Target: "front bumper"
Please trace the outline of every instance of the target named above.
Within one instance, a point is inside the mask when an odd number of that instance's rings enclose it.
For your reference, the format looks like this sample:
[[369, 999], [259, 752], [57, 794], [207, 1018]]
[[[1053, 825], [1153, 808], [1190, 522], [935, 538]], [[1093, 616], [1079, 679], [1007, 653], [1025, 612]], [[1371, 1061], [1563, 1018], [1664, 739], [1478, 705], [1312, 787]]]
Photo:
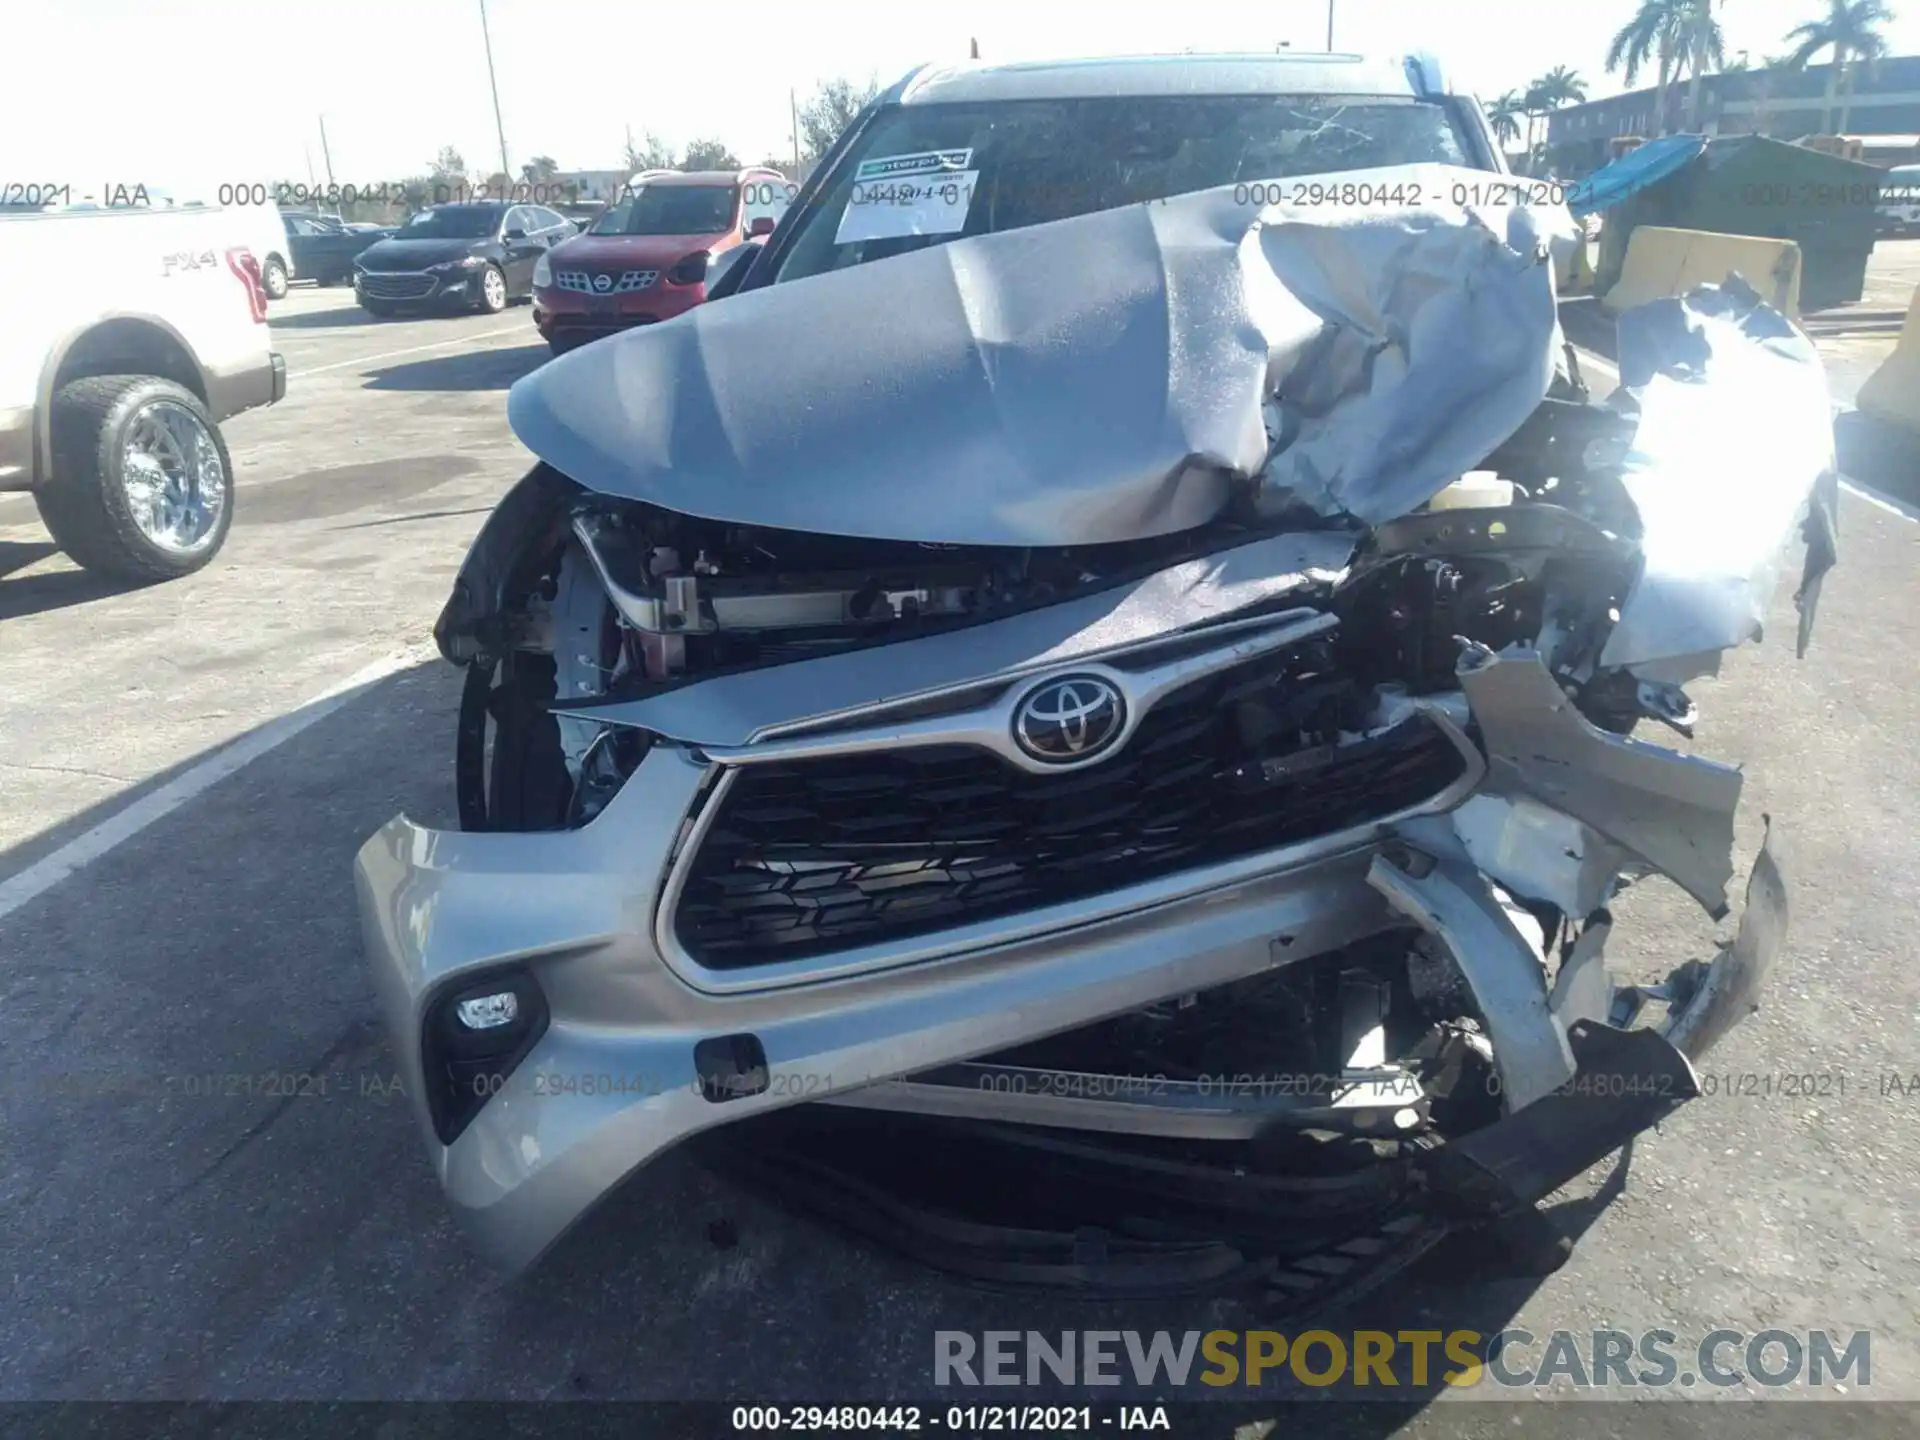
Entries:
[[353, 280], [356, 299], [399, 308], [443, 306], [456, 303], [471, 303], [479, 297], [479, 277], [484, 266], [469, 270], [445, 274], [432, 272], [374, 272], [355, 270]]
[[[1492, 1022], [1495, 1051], [1523, 1057], [1560, 1047], [1569, 1063], [1527, 1058], [1531, 1084], [1509, 1077], [1510, 1093], [1544, 1104], [1577, 1080], [1567, 1035], [1596, 1024], [1591, 1010], [1565, 1009], [1507, 935], [1466, 913], [1484, 889], [1451, 859], [1400, 885], [1382, 883], [1383, 870], [1404, 864], [1405, 837], [1421, 846], [1466, 796], [1457, 791], [1409, 816], [1272, 852], [1212, 888], [1116, 894], [1042, 929], [1018, 915], [996, 934], [971, 933], [949, 952], [818, 981], [707, 989], [662, 949], [660, 915], [682, 826], [711, 775], [687, 750], [660, 744], [594, 822], [578, 830], [540, 833], [443, 833], [396, 818], [364, 844], [354, 867], [364, 935], [377, 993], [422, 1134], [447, 1196], [478, 1249], [509, 1272], [525, 1268], [633, 1171], [695, 1132], [779, 1107], [832, 1096], [1017, 1045], [1344, 947], [1414, 917], [1459, 954]], [[428, 1100], [421, 1037], [435, 1001], [509, 966], [533, 975], [551, 1015], [534, 1048], [449, 1145], [437, 1138]], [[1672, 994], [1661, 1055], [1676, 1074], [1752, 1010], [1785, 933], [1785, 884], [1769, 845], [1757, 861], [1738, 940], [1703, 976]], [[1642, 1105], [1574, 1135], [1532, 1171], [1579, 1170], [1665, 1111]], [[765, 1066], [745, 1086], [717, 1089], [698, 1051], [740, 1036]], [[1498, 1173], [1500, 1135], [1534, 1134], [1521, 1108], [1486, 1132], [1494, 1158], [1469, 1157]], [[1675, 1104], [1692, 1090], [1666, 1088]]]
[[[680, 751], [656, 750], [595, 822], [578, 831], [526, 834], [434, 832], [397, 817], [368, 841], [356, 860], [356, 886], [377, 991], [421, 1129], [448, 1197], [480, 1250], [508, 1270], [524, 1268], [629, 1173], [686, 1137], [716, 1124], [1011, 1046], [1347, 945], [1394, 923], [1390, 908], [1365, 883], [1378, 843], [1304, 846], [1275, 858], [1274, 871], [1216, 890], [1068, 929], [833, 982], [718, 995], [696, 989], [673, 971], [654, 944], [654, 912], [676, 828], [658, 817], [683, 814], [701, 770]], [[450, 1146], [438, 1142], [425, 1098], [421, 1045], [424, 1018], [436, 997], [508, 963], [526, 966], [544, 991], [551, 1018], [537, 1045]], [[767, 1071], [758, 1092], [710, 1096], [694, 1052], [701, 1041], [750, 1034], [764, 1050]]]
[[625, 294], [596, 297], [554, 286], [536, 287], [533, 299], [534, 321], [543, 338], [580, 343], [673, 318], [704, 302], [706, 284], [675, 285], [662, 278], [644, 289]]

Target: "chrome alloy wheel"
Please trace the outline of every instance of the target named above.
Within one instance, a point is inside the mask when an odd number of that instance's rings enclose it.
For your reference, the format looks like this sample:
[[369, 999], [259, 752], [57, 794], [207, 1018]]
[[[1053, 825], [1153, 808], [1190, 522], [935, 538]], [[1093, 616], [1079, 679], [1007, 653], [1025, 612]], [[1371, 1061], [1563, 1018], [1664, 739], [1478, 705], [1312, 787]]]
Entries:
[[483, 272], [482, 283], [486, 302], [489, 309], [496, 310], [504, 307], [506, 303], [506, 286], [504, 277], [498, 269], [490, 267]]
[[230, 483], [216, 442], [200, 419], [185, 407], [168, 400], [155, 400], [140, 409], [128, 428], [122, 456], [123, 484], [133, 522], [153, 544], [176, 554], [195, 554], [215, 542], [220, 517], [229, 499]]

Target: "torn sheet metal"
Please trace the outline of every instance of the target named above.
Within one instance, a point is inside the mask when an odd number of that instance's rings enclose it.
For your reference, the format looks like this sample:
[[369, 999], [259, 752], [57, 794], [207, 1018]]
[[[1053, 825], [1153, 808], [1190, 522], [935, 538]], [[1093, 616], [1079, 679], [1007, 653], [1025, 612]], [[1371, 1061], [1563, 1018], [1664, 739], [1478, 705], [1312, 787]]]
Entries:
[[1668, 1015], [1665, 1036], [1692, 1059], [1698, 1060], [1758, 1007], [1766, 979], [1785, 944], [1790, 912], [1787, 873], [1779, 857], [1781, 848], [1768, 815], [1764, 840], [1751, 870], [1742, 917], [1734, 941], [1709, 967], [1685, 1004]]
[[1838, 488], [1829, 480], [1833, 462], [1832, 418], [1824, 370], [1812, 343], [1735, 277], [1722, 287], [1701, 286], [1684, 299], [1661, 299], [1622, 312], [1618, 321], [1621, 386], [1637, 400], [1640, 419], [1622, 478], [1642, 521], [1643, 567], [1599, 660], [1602, 667], [1635, 666], [1716, 652], [1758, 637], [1778, 581], [1784, 545], [1812, 501], [1817, 522], [1806, 530], [1813, 544], [1801, 590], [1803, 651], [1820, 580], [1834, 559], [1832, 510]]
[[1455, 862], [1422, 855], [1403, 865], [1384, 853], [1373, 858], [1366, 880], [1397, 911], [1407, 916], [1442, 944], [1468, 982], [1485, 1022], [1506, 1103], [1514, 1112], [1543, 1098], [1570, 1080], [1576, 1068], [1566, 1035], [1551, 1012], [1539, 955], [1519, 931], [1482, 876]]
[[710, 519], [839, 535], [984, 545], [1065, 546], [1146, 538], [1205, 524], [1269, 465], [1266, 404], [1278, 386], [1282, 432], [1261, 498], [1295, 485], [1319, 512], [1378, 520], [1420, 504], [1495, 448], [1541, 400], [1551, 377], [1557, 331], [1546, 239], [1572, 224], [1563, 212], [1458, 208], [1449, 197], [1486, 188], [1484, 172], [1423, 164], [1313, 177], [1318, 191], [1395, 194], [1414, 203], [1253, 208], [1234, 186], [971, 238], [745, 293], [556, 359], [512, 387], [508, 416], [519, 439], [544, 460], [587, 487]]
[[[1349, 513], [1373, 524], [1405, 514], [1474, 467], [1517, 430], [1548, 394], [1559, 344], [1550, 244], [1570, 234], [1570, 216], [1518, 207], [1484, 216], [1435, 204], [1422, 211], [1357, 212], [1330, 219], [1265, 217], [1258, 238], [1266, 269], [1326, 323], [1318, 342], [1280, 381], [1268, 423], [1276, 432], [1275, 454], [1260, 483], [1261, 502], [1277, 508], [1295, 495], [1322, 514]], [[1503, 236], [1487, 223], [1505, 221]]]
[[1549, 999], [1549, 1008], [1563, 1029], [1583, 1020], [1591, 1024], [1605, 1024], [1613, 998], [1613, 981], [1604, 961], [1604, 948], [1610, 936], [1613, 919], [1603, 911], [1587, 923], [1571, 949], [1561, 961]]
[[1292, 592], [1337, 581], [1351, 557], [1354, 539], [1343, 532], [1280, 534], [1169, 567], [1130, 583], [1082, 595], [979, 625], [821, 656], [798, 664], [765, 666], [722, 674], [636, 699], [572, 707], [582, 718], [638, 728], [685, 742], [725, 748], [886, 705], [982, 684], [1001, 685], [1048, 667], [1115, 656], [1178, 634], [1196, 634], [1230, 622], [1237, 611], [1278, 605]]
[[1450, 820], [1474, 865], [1521, 899], [1548, 902], [1569, 916], [1581, 919], [1607, 903], [1628, 860], [1624, 852], [1585, 824], [1525, 794], [1506, 796], [1479, 794], [1469, 798], [1452, 815]]
[[1574, 707], [1533, 650], [1515, 649], [1496, 655], [1480, 646], [1469, 646], [1460, 664], [1459, 678], [1480, 728], [1490, 767], [1485, 789], [1495, 794], [1529, 794], [1585, 824], [1650, 867], [1670, 877], [1718, 919], [1726, 914], [1725, 888], [1732, 875], [1733, 820], [1743, 784], [1739, 769], [1599, 730]]

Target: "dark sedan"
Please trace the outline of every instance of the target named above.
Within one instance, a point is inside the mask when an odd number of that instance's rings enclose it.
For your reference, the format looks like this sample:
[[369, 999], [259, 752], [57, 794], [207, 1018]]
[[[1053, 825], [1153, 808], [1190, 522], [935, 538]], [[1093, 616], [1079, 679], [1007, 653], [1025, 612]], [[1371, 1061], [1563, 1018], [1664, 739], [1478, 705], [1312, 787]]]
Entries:
[[365, 232], [351, 229], [335, 218], [299, 212], [281, 212], [295, 272], [302, 279], [312, 279], [322, 285], [351, 282], [355, 257], [390, 231]]
[[361, 252], [354, 262], [355, 297], [368, 313], [381, 317], [405, 309], [461, 309], [496, 314], [514, 299], [531, 295], [534, 264], [552, 245], [575, 234], [573, 224], [545, 206], [497, 203], [441, 204], [416, 213], [391, 235]]

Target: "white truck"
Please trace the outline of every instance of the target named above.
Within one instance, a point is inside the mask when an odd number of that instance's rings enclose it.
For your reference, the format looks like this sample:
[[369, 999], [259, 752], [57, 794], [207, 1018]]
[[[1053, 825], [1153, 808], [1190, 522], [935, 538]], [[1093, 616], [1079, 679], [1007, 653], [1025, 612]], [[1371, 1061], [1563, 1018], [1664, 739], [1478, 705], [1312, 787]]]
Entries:
[[231, 210], [181, 208], [88, 210], [0, 215], [0, 268], [25, 282], [12, 287], [0, 333], [0, 490], [31, 490], [53, 540], [80, 566], [121, 579], [150, 582], [185, 575], [206, 565], [224, 542], [233, 516], [232, 466], [219, 422], [246, 409], [277, 402], [285, 393], [285, 362], [271, 349], [262, 271]]

